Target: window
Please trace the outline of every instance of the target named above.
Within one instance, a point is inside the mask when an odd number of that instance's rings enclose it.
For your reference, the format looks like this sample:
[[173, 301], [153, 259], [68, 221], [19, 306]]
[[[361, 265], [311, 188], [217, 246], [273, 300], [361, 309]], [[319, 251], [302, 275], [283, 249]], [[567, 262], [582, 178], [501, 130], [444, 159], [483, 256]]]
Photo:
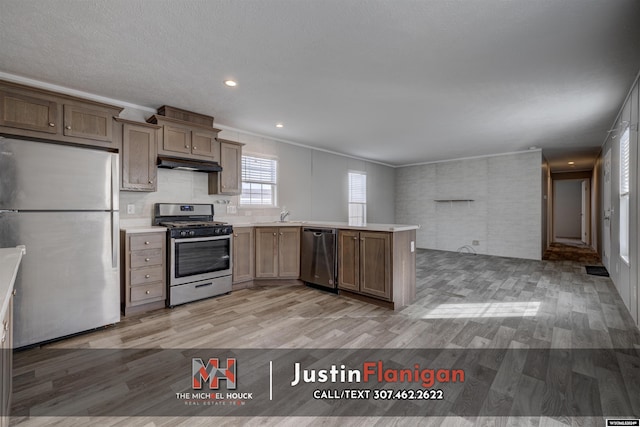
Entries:
[[629, 260], [629, 204], [630, 182], [630, 157], [629, 134], [629, 127], [627, 127], [623, 133], [620, 142], [620, 226], [620, 255], [628, 264]]
[[242, 192], [240, 200], [240, 205], [261, 206], [276, 206], [276, 188], [277, 160], [262, 157], [242, 155], [242, 170], [241, 174], [242, 178]]
[[348, 175], [349, 196], [348, 203], [348, 219], [350, 225], [366, 225], [367, 218], [366, 215], [366, 174], [358, 172], [349, 172]]

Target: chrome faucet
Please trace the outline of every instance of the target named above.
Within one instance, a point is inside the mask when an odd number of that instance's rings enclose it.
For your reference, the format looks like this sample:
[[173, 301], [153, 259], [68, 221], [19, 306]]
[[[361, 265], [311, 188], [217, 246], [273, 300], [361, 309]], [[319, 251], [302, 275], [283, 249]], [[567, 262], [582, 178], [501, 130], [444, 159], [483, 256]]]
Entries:
[[290, 213], [287, 209], [286, 211], [286, 207], [284, 207], [280, 214], [280, 222], [285, 222], [286, 219], [289, 215]]

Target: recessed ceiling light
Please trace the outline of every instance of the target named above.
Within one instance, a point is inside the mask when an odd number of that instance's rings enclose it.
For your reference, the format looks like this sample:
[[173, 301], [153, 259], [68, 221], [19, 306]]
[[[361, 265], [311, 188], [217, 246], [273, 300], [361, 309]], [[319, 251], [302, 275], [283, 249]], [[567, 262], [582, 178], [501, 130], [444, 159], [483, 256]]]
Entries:
[[278, 128], [282, 128], [284, 127], [283, 123], [276, 123], [275, 127], [276, 126]]
[[573, 165], [576, 163], [573, 161], [569, 161], [568, 163], [569, 165]]
[[224, 81], [224, 84], [229, 87], [233, 87], [237, 86], [237, 82], [233, 80], [229, 79]]

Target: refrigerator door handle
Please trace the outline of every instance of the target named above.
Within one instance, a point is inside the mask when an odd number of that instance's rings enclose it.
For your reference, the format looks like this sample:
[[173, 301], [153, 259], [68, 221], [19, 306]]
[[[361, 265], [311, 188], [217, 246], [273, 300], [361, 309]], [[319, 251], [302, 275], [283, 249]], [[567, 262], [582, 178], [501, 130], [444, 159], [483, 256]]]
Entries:
[[112, 158], [111, 165], [111, 176], [112, 180], [111, 185], [111, 210], [115, 211], [119, 211], [119, 162], [117, 154], [112, 154], [111, 157]]
[[111, 213], [111, 221], [112, 235], [111, 239], [112, 253], [112, 269], [119, 269], [119, 212], [115, 211]]

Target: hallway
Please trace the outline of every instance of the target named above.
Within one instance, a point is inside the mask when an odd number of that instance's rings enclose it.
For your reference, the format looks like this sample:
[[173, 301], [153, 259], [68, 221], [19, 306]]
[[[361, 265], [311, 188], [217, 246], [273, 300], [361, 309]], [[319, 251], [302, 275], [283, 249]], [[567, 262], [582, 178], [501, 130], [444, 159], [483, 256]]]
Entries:
[[554, 261], [572, 261], [582, 263], [585, 265], [602, 265], [601, 258], [595, 250], [589, 246], [577, 240], [563, 239], [556, 239], [557, 241], [552, 243], [543, 255], [543, 260]]

